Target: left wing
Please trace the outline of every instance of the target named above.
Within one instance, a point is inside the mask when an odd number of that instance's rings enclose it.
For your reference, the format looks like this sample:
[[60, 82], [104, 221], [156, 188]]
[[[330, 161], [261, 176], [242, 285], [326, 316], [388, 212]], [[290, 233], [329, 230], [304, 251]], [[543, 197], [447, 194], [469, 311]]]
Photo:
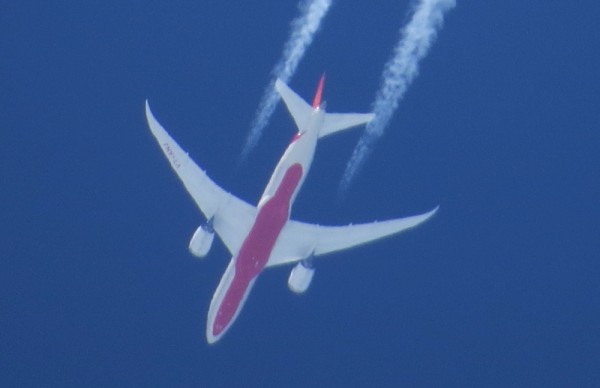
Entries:
[[334, 227], [322, 226], [293, 221], [289, 221], [284, 227], [268, 262], [266, 267], [299, 261], [309, 257], [322, 255], [347, 249], [398, 233], [421, 224], [430, 218], [439, 209], [437, 208], [420, 215], [372, 223]]
[[214, 228], [230, 252], [234, 255], [238, 252], [244, 239], [249, 232], [256, 216], [257, 211], [255, 207], [225, 191], [209, 178], [206, 174], [172, 138], [154, 117], [146, 100], [146, 116], [150, 129], [170, 163], [172, 168], [177, 174], [201, 211], [208, 220], [212, 219]]

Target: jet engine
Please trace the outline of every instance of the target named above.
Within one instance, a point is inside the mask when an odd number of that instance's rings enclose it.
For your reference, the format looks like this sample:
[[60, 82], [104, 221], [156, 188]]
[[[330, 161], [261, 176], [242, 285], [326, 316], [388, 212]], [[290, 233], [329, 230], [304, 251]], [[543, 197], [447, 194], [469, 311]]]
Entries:
[[214, 239], [214, 229], [212, 228], [212, 224], [209, 220], [209, 222], [198, 227], [189, 243], [189, 250], [194, 256], [202, 258], [207, 254], [211, 247], [212, 243]]
[[314, 275], [315, 269], [311, 265], [309, 261], [303, 260], [296, 265], [292, 270], [289, 277], [288, 281], [288, 285], [291, 291], [299, 294], [305, 292], [308, 288], [311, 282]]

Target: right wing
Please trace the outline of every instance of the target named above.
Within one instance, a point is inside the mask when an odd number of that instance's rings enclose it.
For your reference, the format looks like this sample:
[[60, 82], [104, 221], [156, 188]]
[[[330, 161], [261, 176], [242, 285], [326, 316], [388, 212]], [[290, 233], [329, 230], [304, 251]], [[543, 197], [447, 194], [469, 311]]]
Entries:
[[241, 200], [225, 191], [210, 179], [203, 170], [199, 168], [189, 156], [171, 137], [152, 114], [148, 103], [146, 100], [146, 116], [150, 129], [170, 163], [173, 169], [177, 174], [201, 211], [208, 220], [212, 219], [214, 228], [230, 252], [234, 255], [238, 252], [244, 239], [249, 232], [256, 216], [257, 211], [255, 207]]
[[285, 225], [266, 266], [272, 266], [299, 261], [309, 257], [322, 255], [347, 249], [398, 233], [421, 224], [435, 214], [437, 208], [420, 215], [372, 223], [334, 227], [309, 224], [296, 221], [290, 221]]

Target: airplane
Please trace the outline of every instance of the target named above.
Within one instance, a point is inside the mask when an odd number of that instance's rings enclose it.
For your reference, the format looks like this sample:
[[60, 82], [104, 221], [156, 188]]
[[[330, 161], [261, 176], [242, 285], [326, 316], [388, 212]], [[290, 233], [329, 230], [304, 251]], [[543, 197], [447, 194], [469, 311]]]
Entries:
[[276, 167], [257, 205], [253, 206], [229, 193], [212, 181], [206, 174], [173, 139], [155, 118], [146, 100], [146, 116], [150, 129], [168, 160], [207, 221], [197, 228], [189, 244], [190, 253], [198, 257], [204, 257], [210, 249], [216, 232], [233, 257], [230, 261], [211, 300], [207, 319], [206, 336], [208, 344], [214, 344], [226, 333], [238, 316], [257, 278], [265, 268], [292, 263], [296, 263], [288, 279], [288, 286], [294, 293], [304, 293], [308, 288], [314, 275], [313, 258], [350, 248], [412, 228], [427, 220], [437, 211], [438, 207], [424, 214], [380, 222], [343, 226], [323, 226], [290, 220], [291, 207], [306, 177], [312, 162], [318, 140], [326, 136], [367, 123], [374, 118], [374, 114], [335, 114], [325, 112], [325, 103], [321, 103], [325, 79], [322, 75], [311, 106], [278, 78], [275, 88], [284, 101], [298, 129]]

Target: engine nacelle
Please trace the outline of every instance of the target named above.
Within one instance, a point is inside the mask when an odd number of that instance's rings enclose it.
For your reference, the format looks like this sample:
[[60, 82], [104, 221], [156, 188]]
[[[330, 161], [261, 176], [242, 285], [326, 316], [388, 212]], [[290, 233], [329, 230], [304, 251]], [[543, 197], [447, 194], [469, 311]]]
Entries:
[[308, 288], [311, 282], [314, 275], [315, 269], [311, 267], [309, 263], [304, 261], [300, 261], [292, 270], [289, 277], [288, 281], [288, 285], [291, 291], [299, 294], [305, 292]]
[[214, 231], [209, 223], [199, 226], [198, 227], [189, 243], [189, 250], [194, 256], [202, 258], [207, 254], [211, 247], [212, 243], [214, 239]]

